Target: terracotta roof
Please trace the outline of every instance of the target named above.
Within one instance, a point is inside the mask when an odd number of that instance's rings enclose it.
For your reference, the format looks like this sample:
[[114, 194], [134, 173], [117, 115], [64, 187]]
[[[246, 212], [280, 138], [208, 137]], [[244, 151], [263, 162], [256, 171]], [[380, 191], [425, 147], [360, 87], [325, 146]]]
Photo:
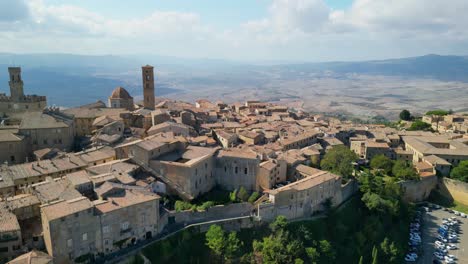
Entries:
[[130, 95], [127, 90], [122, 87], [118, 86], [120, 87], [115, 88], [110, 97], [110, 99], [133, 99]]
[[53, 263], [53, 258], [47, 254], [43, 252], [35, 250], [32, 250], [32, 251], [19, 256], [6, 264], [49, 264]]
[[88, 209], [93, 209], [93, 204], [88, 198], [84, 197], [81, 197], [74, 199], [45, 205], [40, 208], [49, 221], [65, 217], [73, 214], [79, 212], [84, 211]]

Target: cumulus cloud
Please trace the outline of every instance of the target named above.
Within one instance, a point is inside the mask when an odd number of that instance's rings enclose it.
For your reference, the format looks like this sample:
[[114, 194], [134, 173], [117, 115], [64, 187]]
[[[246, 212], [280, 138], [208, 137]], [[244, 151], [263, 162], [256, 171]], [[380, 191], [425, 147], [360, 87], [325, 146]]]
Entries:
[[25, 19], [29, 17], [29, 8], [25, 1], [21, 0], [0, 0], [0, 23], [3, 22], [10, 22], [19, 21]]
[[[324, 0], [272, 0], [266, 16], [255, 19], [230, 28], [220, 29], [216, 26], [205, 23], [200, 15], [192, 12], [162, 11], [155, 10], [147, 16], [130, 19], [112, 19], [83, 8], [71, 5], [49, 5], [41, 0], [29, 0], [26, 4], [20, 0], [0, 1], [0, 39], [4, 51], [32, 52], [125, 53], [150, 52], [168, 55], [185, 56], [219, 57], [239, 59], [290, 59], [313, 60], [356, 59], [374, 57], [406, 56], [424, 52], [437, 53], [468, 53], [468, 3], [464, 0], [355, 0], [349, 8], [341, 10], [332, 10]], [[5, 10], [13, 11], [4, 15]], [[7, 8], [1, 6], [8, 2]], [[21, 19], [21, 28], [17, 25]]]

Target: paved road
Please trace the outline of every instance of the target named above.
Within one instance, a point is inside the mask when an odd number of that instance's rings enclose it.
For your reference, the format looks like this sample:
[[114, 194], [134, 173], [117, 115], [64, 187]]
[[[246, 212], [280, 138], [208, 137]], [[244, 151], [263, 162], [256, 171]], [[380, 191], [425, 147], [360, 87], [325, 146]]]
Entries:
[[460, 229], [459, 240], [456, 244], [459, 248], [455, 250], [449, 250], [449, 254], [455, 255], [457, 258], [457, 263], [468, 263], [468, 219], [460, 217], [440, 209], [423, 214], [422, 239], [422, 255], [419, 259], [418, 263], [423, 264], [427, 264], [432, 263], [433, 259], [433, 254], [435, 250], [434, 241], [436, 240], [438, 227], [442, 224], [443, 218], [447, 218], [455, 216], [456, 217], [463, 222], [459, 225]]

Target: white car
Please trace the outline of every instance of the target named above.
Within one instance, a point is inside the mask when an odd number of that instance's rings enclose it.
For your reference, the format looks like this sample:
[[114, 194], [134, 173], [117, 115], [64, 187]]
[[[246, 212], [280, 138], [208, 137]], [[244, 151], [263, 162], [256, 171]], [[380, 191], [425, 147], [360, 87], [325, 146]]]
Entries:
[[454, 244], [449, 244], [449, 246], [448, 244], [446, 248], [450, 250], [457, 249], [457, 246]]
[[452, 259], [456, 260], [456, 257], [454, 255], [450, 254], [449, 254], [446, 256]]
[[461, 214], [460, 212], [456, 211], [454, 211], [454, 214], [458, 216], [462, 215]]
[[405, 259], [405, 261], [410, 262], [415, 262], [416, 260], [417, 259], [409, 256], [406, 256]]
[[439, 241], [435, 241], [435, 245], [438, 246], [445, 246], [444, 243], [443, 243]]
[[467, 214], [463, 213], [461, 213], [461, 217], [466, 218], [467, 218]]

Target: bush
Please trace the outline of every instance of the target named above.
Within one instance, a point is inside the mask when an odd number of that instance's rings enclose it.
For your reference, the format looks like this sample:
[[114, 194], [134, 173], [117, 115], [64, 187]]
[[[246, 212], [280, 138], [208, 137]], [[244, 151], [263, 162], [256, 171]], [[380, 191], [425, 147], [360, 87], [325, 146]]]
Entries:
[[450, 175], [451, 177], [451, 178], [465, 182], [468, 182], [468, 160], [466, 160], [460, 162], [459, 165], [454, 168], [453, 169]]
[[211, 201], [206, 201], [208, 202], [205, 202], [201, 205], [197, 207], [198, 212], [199, 211], [203, 211], [206, 210], [211, 207], [215, 205], [215, 203]]
[[239, 193], [238, 191], [237, 196], [239, 199], [240, 200], [244, 202], [248, 200], [249, 196], [245, 188], [242, 186], [241, 188], [240, 186]]
[[261, 195], [257, 192], [253, 192], [248, 199], [249, 204], [250, 203], [254, 203], [260, 196]]
[[408, 128], [409, 131], [424, 130], [432, 130], [431, 127], [431, 125], [420, 120], [416, 120], [411, 124], [410, 128]]
[[191, 203], [179, 200], [175, 202], [175, 210], [178, 212], [188, 210], [192, 210], [196, 208], [196, 206], [191, 204]]

